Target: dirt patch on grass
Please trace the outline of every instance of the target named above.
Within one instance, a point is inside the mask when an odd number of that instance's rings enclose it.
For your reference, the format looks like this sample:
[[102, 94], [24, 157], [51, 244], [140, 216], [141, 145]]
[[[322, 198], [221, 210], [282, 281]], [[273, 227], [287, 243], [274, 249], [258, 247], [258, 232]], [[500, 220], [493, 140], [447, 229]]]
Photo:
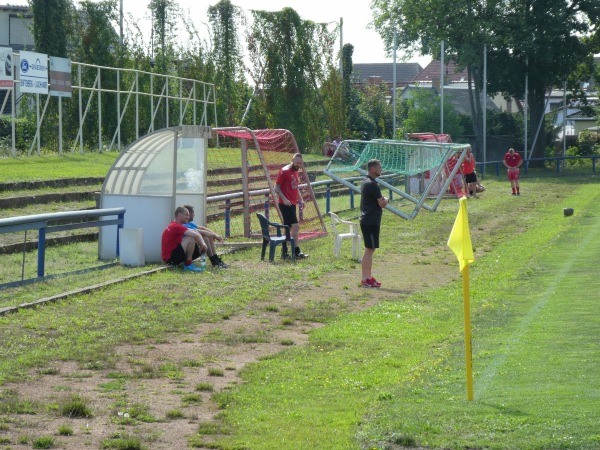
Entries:
[[[335, 271], [319, 276], [318, 280], [297, 281], [274, 298], [258, 300], [243, 311], [214, 323], [204, 323], [188, 333], [172, 334], [163, 342], [153, 344], [122, 345], [113, 349], [109, 361], [101, 361], [83, 368], [71, 362], [56, 362], [45, 368], [30, 381], [5, 385], [2, 390], [14, 392], [15, 397], [35, 405], [35, 414], [5, 414], [0, 420], [0, 437], [13, 448], [31, 448], [32, 438], [54, 435], [57, 447], [67, 449], [100, 448], [107, 439], [136, 437], [146, 449], [188, 448], [188, 438], [197, 433], [200, 425], [207, 429], [220, 430], [218, 415], [221, 407], [214, 395], [243, 382], [239, 375], [244, 366], [293, 346], [306, 345], [310, 332], [338, 314], [363, 310], [384, 299], [400, 301], [418, 290], [442, 284], [458, 276], [457, 268], [445, 261], [438, 262], [433, 249], [417, 255], [376, 254], [374, 264], [375, 274], [385, 284], [379, 289], [359, 288], [360, 267], [347, 271]], [[75, 394], [86, 400], [94, 416], [81, 418], [61, 416], [61, 409]], [[73, 436], [58, 436], [58, 428], [65, 425], [73, 429]], [[210, 442], [210, 434], [202, 438]], [[309, 260], [297, 264], [311, 264]], [[29, 442], [20, 444], [27, 437]]]

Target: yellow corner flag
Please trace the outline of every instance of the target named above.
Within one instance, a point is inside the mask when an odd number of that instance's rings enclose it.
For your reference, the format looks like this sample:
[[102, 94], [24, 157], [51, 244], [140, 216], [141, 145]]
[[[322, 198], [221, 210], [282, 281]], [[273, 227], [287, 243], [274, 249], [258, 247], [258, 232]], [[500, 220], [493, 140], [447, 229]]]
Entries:
[[462, 197], [459, 201], [460, 208], [454, 224], [447, 244], [456, 256], [460, 265], [460, 271], [462, 272], [465, 266], [466, 266], [474, 261], [474, 257], [469, 229], [467, 207], [467, 201], [465, 197]]
[[453, 227], [447, 244], [456, 256], [459, 262], [463, 280], [464, 331], [465, 335], [465, 356], [466, 370], [467, 400], [472, 401], [474, 397], [473, 381], [472, 360], [471, 332], [470, 309], [469, 276], [469, 265], [474, 261], [474, 257], [468, 224], [467, 201], [465, 197], [459, 200], [460, 208]]

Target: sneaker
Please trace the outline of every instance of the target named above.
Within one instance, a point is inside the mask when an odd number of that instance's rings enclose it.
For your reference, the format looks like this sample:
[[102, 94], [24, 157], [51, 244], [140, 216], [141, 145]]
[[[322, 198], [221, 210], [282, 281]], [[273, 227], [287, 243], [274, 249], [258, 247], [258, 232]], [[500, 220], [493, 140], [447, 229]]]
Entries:
[[228, 265], [221, 260], [220, 259], [216, 267], [219, 268], [224, 269], [229, 267], [229, 265]]
[[191, 265], [184, 265], [184, 266], [183, 270], [186, 271], [198, 272], [199, 273], [204, 272], [205, 269], [201, 267], [199, 267], [193, 264], [189, 264]]
[[368, 278], [367, 280], [361, 280], [361, 285], [362, 287], [371, 288], [379, 288], [381, 285], [382, 284], [376, 281], [372, 278]]
[[299, 254], [298, 252], [295, 256], [296, 259], [305, 259], [309, 257], [310, 256], [301, 252]]
[[374, 287], [379, 287], [381, 286], [381, 282], [377, 281], [374, 277], [371, 277], [371, 282], [375, 285], [377, 285]]
[[516, 192], [518, 193], [515, 195], [520, 196], [520, 192]]

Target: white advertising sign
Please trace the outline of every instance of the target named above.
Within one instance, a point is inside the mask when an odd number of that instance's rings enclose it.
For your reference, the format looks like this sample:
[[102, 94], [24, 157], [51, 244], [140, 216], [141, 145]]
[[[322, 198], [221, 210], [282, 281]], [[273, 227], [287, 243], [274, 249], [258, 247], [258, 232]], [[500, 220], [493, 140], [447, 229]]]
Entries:
[[48, 94], [48, 55], [39, 53], [23, 51], [20, 52], [20, 89], [22, 93]]
[[14, 76], [13, 71], [12, 48], [4, 47], [0, 47], [0, 87], [13, 87], [13, 82]]
[[71, 74], [71, 60], [67, 58], [63, 58], [50, 56], [50, 95], [60, 97], [71, 97], [72, 93]]

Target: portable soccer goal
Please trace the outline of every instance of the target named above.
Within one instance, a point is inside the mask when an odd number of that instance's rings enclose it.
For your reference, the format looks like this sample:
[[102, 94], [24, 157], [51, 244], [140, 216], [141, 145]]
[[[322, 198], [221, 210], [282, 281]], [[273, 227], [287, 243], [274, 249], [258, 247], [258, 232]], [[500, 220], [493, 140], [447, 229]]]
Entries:
[[[356, 192], [360, 193], [360, 188], [354, 184], [353, 175], [367, 176], [367, 162], [373, 158], [381, 161], [383, 172], [376, 180], [380, 187], [389, 190], [390, 200], [396, 193], [403, 200], [386, 206], [388, 210], [407, 220], [412, 220], [422, 208], [431, 211], [435, 211], [442, 199], [454, 182], [455, 177], [460, 176], [459, 171], [469, 145], [440, 142], [430, 142], [387, 140], [377, 140], [367, 141], [349, 140], [343, 142], [336, 150], [324, 171], [326, 175]], [[419, 181], [416, 189], [410, 183], [415, 180]], [[455, 194], [460, 192], [454, 187]]]
[[[282, 219], [278, 206], [278, 197], [275, 192], [275, 182], [280, 169], [291, 162], [294, 153], [298, 152], [298, 146], [292, 133], [284, 129], [273, 129], [251, 130], [244, 127], [212, 128], [213, 136], [208, 152], [207, 165], [207, 223], [209, 227], [218, 229], [227, 238], [255, 238], [261, 236], [261, 229], [256, 213], [260, 212], [272, 221], [281, 223]], [[325, 235], [326, 228], [306, 171], [299, 172], [301, 201], [298, 206], [298, 217], [300, 228], [299, 239], [303, 240]]]

